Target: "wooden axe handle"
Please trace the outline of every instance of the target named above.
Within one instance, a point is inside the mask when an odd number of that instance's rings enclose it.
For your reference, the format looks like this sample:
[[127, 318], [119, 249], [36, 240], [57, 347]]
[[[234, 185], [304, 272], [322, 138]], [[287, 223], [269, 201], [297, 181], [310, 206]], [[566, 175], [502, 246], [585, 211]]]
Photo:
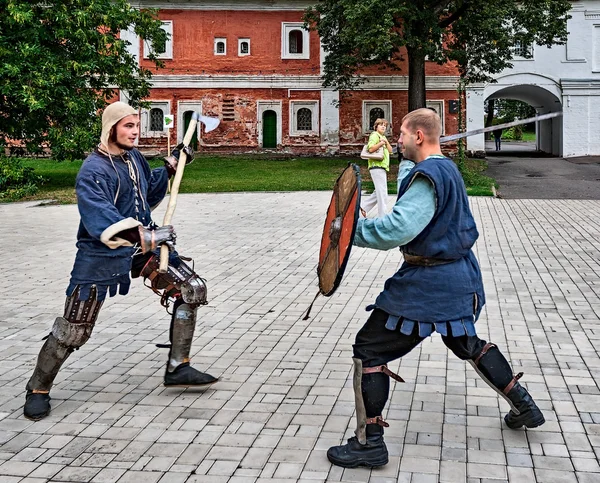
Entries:
[[[163, 221], [163, 226], [171, 224], [171, 220], [175, 210], [177, 202], [177, 196], [185, 168], [187, 155], [182, 148], [179, 154], [179, 159], [176, 171], [171, 188], [170, 196], [166, 212]], [[190, 121], [185, 135], [183, 141], [183, 145], [186, 146], [191, 142], [197, 125], [198, 118], [198, 114], [194, 113]], [[163, 244], [160, 250], [160, 258], [159, 273], [166, 273], [168, 268], [169, 256], [169, 250], [167, 246]]]

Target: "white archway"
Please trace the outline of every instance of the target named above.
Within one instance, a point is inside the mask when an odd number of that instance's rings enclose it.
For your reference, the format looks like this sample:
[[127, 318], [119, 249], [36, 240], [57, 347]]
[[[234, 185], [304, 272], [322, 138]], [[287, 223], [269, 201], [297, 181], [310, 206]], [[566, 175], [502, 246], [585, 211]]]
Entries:
[[[467, 88], [467, 130], [482, 128], [484, 124], [484, 104], [489, 99], [516, 99], [527, 103], [534, 107], [538, 115], [543, 114], [562, 111], [562, 91], [558, 80], [537, 74], [529, 73], [525, 74], [509, 74], [498, 78], [497, 82], [488, 84], [484, 86], [474, 86]], [[537, 149], [558, 156], [563, 155], [563, 124], [562, 117], [558, 117], [540, 122], [536, 125], [537, 138], [536, 136]], [[485, 143], [483, 134], [468, 139], [469, 150], [477, 152], [485, 150]]]

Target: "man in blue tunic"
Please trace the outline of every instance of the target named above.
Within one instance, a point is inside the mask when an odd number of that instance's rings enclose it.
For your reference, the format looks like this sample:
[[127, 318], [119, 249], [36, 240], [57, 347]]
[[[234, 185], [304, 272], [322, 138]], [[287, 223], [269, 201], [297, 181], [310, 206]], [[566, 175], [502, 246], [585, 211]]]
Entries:
[[[139, 130], [139, 117], [137, 111], [123, 102], [115, 102], [106, 108], [102, 117], [101, 143], [85, 160], [76, 178], [76, 192], [81, 220], [77, 235], [77, 252], [66, 296], [64, 315], [57, 318], [40, 352], [34, 372], [27, 384], [24, 414], [29, 419], [40, 420], [50, 413], [50, 390], [59, 369], [72, 352], [85, 344], [90, 337], [100, 309], [107, 295], [128, 294], [131, 277], [143, 276], [155, 293], [161, 296], [161, 302], [166, 308], [173, 301], [173, 308], [170, 332], [170, 350], [164, 378], [164, 386], [205, 386], [218, 381], [213, 376], [198, 371], [190, 366], [189, 358], [196, 320], [196, 307], [206, 303], [206, 284], [174, 251], [175, 234], [172, 226], [159, 227], [151, 220], [151, 210], [159, 204], [166, 194], [169, 177], [175, 173], [178, 160], [178, 149], [165, 160], [165, 167], [151, 170], [145, 158], [134, 146]], [[158, 249], [165, 243], [170, 249], [168, 273], [160, 273]], [[190, 148], [185, 148], [189, 160], [193, 154]]]
[[487, 384], [507, 400], [511, 408], [504, 420], [510, 429], [538, 427], [545, 422], [543, 415], [527, 391], [518, 381], [523, 374], [514, 375], [509, 364], [496, 345], [478, 338], [474, 325], [485, 302], [484, 290], [479, 266], [472, 248], [479, 235], [469, 205], [463, 180], [454, 162], [442, 155], [440, 147], [441, 123], [438, 114], [429, 109], [417, 109], [403, 118], [400, 141], [404, 159], [401, 165], [398, 198], [392, 212], [382, 218], [359, 219], [354, 245], [384, 250], [400, 247], [404, 257], [403, 265], [385, 284], [375, 303], [367, 308], [373, 312], [357, 336], [353, 346], [354, 382], [357, 424], [356, 435], [343, 445], [331, 447], [327, 454], [330, 462], [343, 467], [377, 467], [388, 463], [388, 453], [383, 438], [383, 428], [389, 426], [381, 417], [389, 392], [389, 377], [402, 381], [400, 377], [387, 369], [387, 363], [404, 356], [434, 332], [440, 333], [444, 343], [458, 358], [468, 361]]

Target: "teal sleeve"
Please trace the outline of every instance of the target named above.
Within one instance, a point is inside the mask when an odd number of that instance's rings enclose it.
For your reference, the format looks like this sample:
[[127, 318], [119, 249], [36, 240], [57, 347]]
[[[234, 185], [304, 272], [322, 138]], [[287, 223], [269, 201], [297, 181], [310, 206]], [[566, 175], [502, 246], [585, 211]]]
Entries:
[[400, 163], [399, 168], [397, 179], [397, 193], [399, 193], [400, 187], [403, 180], [409, 173], [416, 164], [412, 161], [407, 159], [403, 159]]
[[359, 219], [353, 244], [360, 247], [365, 247], [382, 250], [386, 250], [405, 245], [414, 239], [430, 222], [435, 214], [436, 202], [434, 186], [428, 179], [418, 176], [403, 195], [396, 203], [391, 213], [383, 217], [367, 219], [363, 218]]

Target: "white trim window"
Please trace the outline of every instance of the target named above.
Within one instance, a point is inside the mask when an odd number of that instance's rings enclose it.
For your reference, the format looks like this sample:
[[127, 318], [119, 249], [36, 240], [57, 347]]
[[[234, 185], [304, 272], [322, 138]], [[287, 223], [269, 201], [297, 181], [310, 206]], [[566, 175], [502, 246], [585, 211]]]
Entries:
[[250, 39], [248, 38], [238, 38], [238, 56], [248, 56], [251, 54], [250, 47]]
[[376, 119], [381, 118], [388, 120], [388, 126], [386, 131], [386, 135], [391, 135], [391, 129], [390, 129], [392, 110], [392, 100], [380, 100], [378, 101], [363, 101], [363, 134], [368, 135], [373, 131], [373, 125]]
[[[161, 21], [161, 28], [169, 35], [163, 47], [158, 48], [156, 55], [158, 59], [173, 59], [173, 21], [169, 20], [170, 21]], [[152, 51], [152, 46], [144, 39], [144, 58], [148, 58]]]
[[444, 100], [426, 100], [426, 107], [432, 109], [440, 116], [442, 126], [442, 130], [441, 132], [443, 136], [445, 133], [445, 111]]
[[214, 40], [214, 55], [226, 55], [227, 51], [227, 40], [228, 39], [224, 38], [215, 37]]
[[154, 137], [162, 137], [167, 136], [167, 130], [164, 129], [164, 116], [170, 113], [170, 101], [152, 101], [150, 105], [149, 109], [143, 109], [141, 113], [141, 132], [140, 136], [145, 138]]
[[513, 46], [511, 48], [514, 58], [513, 60], [533, 60], [534, 49], [533, 48], [533, 44], [529, 43], [526, 43], [520, 39], [516, 39]]
[[319, 134], [319, 105], [318, 101], [310, 101], [290, 101], [290, 136], [313, 136]]
[[282, 48], [281, 59], [310, 59], [309, 31], [303, 28], [303, 23], [299, 22], [282, 22], [282, 32], [281, 44]]

